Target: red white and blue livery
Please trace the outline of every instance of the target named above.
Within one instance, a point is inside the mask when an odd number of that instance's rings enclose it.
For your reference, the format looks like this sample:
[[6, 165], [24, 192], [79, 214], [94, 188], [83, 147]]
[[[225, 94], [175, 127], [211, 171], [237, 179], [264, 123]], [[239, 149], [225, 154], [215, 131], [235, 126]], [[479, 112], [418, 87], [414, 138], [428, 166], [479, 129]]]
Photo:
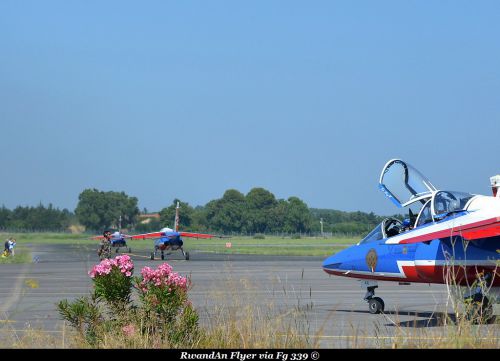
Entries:
[[[131, 238], [131, 236], [124, 234], [119, 231], [114, 231], [116, 232], [111, 233], [111, 239], [110, 237], [111, 247], [115, 248], [115, 252], [118, 253], [120, 250], [120, 248], [125, 248], [128, 253], [131, 253], [132, 251], [131, 247], [128, 246], [126, 240], [127, 238]], [[95, 236], [90, 239], [97, 240], [103, 240], [105, 236]]]
[[170, 255], [171, 251], [180, 250], [185, 260], [189, 260], [190, 257], [189, 252], [184, 251], [182, 237], [201, 238], [207, 239], [208, 238], [221, 237], [216, 235], [208, 234], [179, 231], [179, 201], [176, 208], [176, 213], [174, 222], [176, 230], [166, 227], [157, 232], [141, 234], [130, 236], [131, 239], [154, 239], [154, 249], [150, 256], [151, 260], [154, 260], [158, 252], [163, 261], [165, 258], [165, 252]]
[[378, 313], [384, 310], [383, 300], [378, 297], [374, 297], [377, 280], [407, 283], [448, 283], [451, 269], [453, 273], [453, 281], [462, 286], [470, 285], [479, 280], [487, 283], [493, 295], [500, 289], [500, 226], [500, 176], [491, 177], [493, 196], [476, 195], [463, 192], [440, 190], [417, 170], [403, 160], [393, 159], [386, 163], [380, 177], [379, 188], [394, 204], [407, 210], [409, 216], [404, 221], [391, 217], [385, 219], [357, 244], [327, 258], [323, 263], [323, 269], [327, 274], [362, 279], [367, 291], [365, 299], [369, 304], [370, 313]]

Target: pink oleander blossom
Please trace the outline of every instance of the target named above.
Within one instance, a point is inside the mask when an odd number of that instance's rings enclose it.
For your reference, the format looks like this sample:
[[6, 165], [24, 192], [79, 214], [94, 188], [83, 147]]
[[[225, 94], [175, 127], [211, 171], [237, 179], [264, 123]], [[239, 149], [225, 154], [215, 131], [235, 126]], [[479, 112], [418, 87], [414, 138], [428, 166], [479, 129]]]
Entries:
[[142, 280], [139, 285], [139, 289], [143, 292], [147, 292], [151, 286], [167, 289], [170, 293], [174, 287], [183, 290], [187, 290], [188, 284], [188, 279], [179, 275], [178, 273], [172, 272], [172, 268], [169, 264], [165, 263], [159, 265], [157, 269], [152, 269], [149, 267], [145, 267], [141, 270]]
[[122, 274], [128, 277], [132, 277], [134, 267], [133, 263], [131, 259], [128, 255], [121, 255], [123, 256], [118, 256], [113, 259], [106, 259], [102, 260], [99, 264], [94, 266], [88, 273], [91, 278], [95, 278], [97, 276], [102, 276], [109, 275], [114, 267], [118, 268]]

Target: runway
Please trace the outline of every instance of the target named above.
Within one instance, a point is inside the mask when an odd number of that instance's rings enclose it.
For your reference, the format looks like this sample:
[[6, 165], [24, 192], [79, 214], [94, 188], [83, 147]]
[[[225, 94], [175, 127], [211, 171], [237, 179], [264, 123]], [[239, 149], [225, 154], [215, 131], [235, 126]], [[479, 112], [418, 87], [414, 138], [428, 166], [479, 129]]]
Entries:
[[[209, 326], [228, 313], [235, 312], [240, 314], [250, 306], [256, 317], [280, 317], [285, 322], [293, 321], [301, 331], [322, 348], [353, 347], [377, 347], [397, 336], [411, 337], [415, 330], [421, 329], [442, 332], [440, 320], [451, 308], [446, 308], [447, 296], [445, 287], [441, 285], [416, 284], [401, 286], [396, 283], [380, 282], [375, 294], [384, 300], [386, 313], [377, 315], [368, 314], [368, 305], [363, 299], [365, 291], [356, 280], [329, 276], [321, 269], [322, 257], [231, 255], [201, 253], [190, 250], [190, 261], [183, 260], [180, 252], [175, 252], [165, 260], [173, 266], [174, 271], [190, 277], [193, 285], [189, 297], [200, 315], [201, 324]], [[32, 252], [35, 264], [10, 264], [0, 265], [0, 321], [10, 329], [20, 332], [29, 325], [56, 334], [61, 331], [62, 320], [57, 312], [56, 303], [64, 299], [72, 300], [89, 294], [92, 282], [87, 273], [98, 261], [95, 250], [81, 246], [32, 245]], [[143, 266], [156, 267], [161, 261], [151, 261], [144, 252], [132, 255], [137, 276]]]

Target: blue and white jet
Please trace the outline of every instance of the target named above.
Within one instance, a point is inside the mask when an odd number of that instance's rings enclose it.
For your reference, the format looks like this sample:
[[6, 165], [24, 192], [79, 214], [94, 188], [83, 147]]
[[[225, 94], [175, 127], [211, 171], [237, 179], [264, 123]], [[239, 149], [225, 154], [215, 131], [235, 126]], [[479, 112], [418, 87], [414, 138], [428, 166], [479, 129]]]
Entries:
[[[128, 246], [126, 240], [127, 238], [131, 238], [131, 236], [124, 234], [119, 231], [116, 231], [111, 234], [111, 247], [115, 249], [115, 253], [118, 253], [120, 250], [120, 248], [125, 248], [128, 253], [131, 253], [132, 251], [131, 247]], [[103, 240], [105, 236], [95, 236], [91, 238], [94, 240]]]
[[166, 227], [157, 232], [148, 233], [129, 236], [130, 239], [154, 239], [154, 248], [150, 256], [151, 260], [154, 260], [158, 252], [160, 252], [160, 256], [163, 261], [165, 258], [165, 251], [167, 255], [172, 251], [179, 250], [182, 252], [184, 259], [189, 261], [190, 257], [189, 252], [188, 252], [183, 249], [183, 243], [182, 237], [201, 238], [205, 239], [216, 238], [223, 238], [220, 236], [209, 234], [186, 232], [179, 231], [179, 201], [176, 208], [176, 213], [174, 223], [175, 230], [170, 228]]
[[471, 286], [480, 282], [487, 286], [489, 299], [483, 293], [484, 287], [477, 288], [469, 297], [490, 309], [491, 303], [497, 301], [500, 289], [500, 194], [500, 176], [491, 177], [493, 196], [477, 195], [463, 192], [440, 190], [418, 171], [405, 161], [398, 159], [391, 159], [384, 167], [380, 175], [379, 188], [397, 207], [406, 209], [408, 216], [404, 221], [391, 217], [385, 219], [357, 244], [331, 256], [324, 260], [322, 267], [325, 272], [332, 275], [361, 279], [367, 291], [364, 299], [368, 302], [370, 313], [376, 314], [384, 311], [385, 306], [382, 298], [374, 297], [378, 280], [399, 282], [403, 284], [414, 283], [437, 283], [444, 284], [450, 281], [450, 275], [458, 286]]

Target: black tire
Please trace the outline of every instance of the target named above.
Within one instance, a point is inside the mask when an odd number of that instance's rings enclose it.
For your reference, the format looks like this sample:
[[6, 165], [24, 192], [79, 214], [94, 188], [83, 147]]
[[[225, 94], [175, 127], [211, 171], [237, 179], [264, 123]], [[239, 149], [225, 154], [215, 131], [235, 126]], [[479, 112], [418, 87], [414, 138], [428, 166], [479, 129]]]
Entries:
[[164, 260], [165, 258], [164, 254], [161, 254], [161, 259]]
[[384, 303], [382, 299], [378, 297], [373, 297], [375, 298], [371, 298], [368, 302], [369, 306], [369, 312], [372, 314], [378, 314], [384, 311], [384, 307], [385, 307]]
[[189, 252], [186, 252], [185, 255], [185, 260], [189, 260], [190, 258]]
[[118, 253], [119, 252], [119, 248], [118, 247], [115, 251], [115, 253]]
[[383, 300], [379, 297], [372, 297], [375, 299], [380, 303], [382, 308], [381, 309], [382, 313], [385, 309], [385, 304]]
[[153, 252], [151, 252], [150, 259], [153, 260], [154, 260], [155, 256]]
[[130, 248], [128, 248], [128, 252], [131, 253], [132, 251], [132, 249]]

